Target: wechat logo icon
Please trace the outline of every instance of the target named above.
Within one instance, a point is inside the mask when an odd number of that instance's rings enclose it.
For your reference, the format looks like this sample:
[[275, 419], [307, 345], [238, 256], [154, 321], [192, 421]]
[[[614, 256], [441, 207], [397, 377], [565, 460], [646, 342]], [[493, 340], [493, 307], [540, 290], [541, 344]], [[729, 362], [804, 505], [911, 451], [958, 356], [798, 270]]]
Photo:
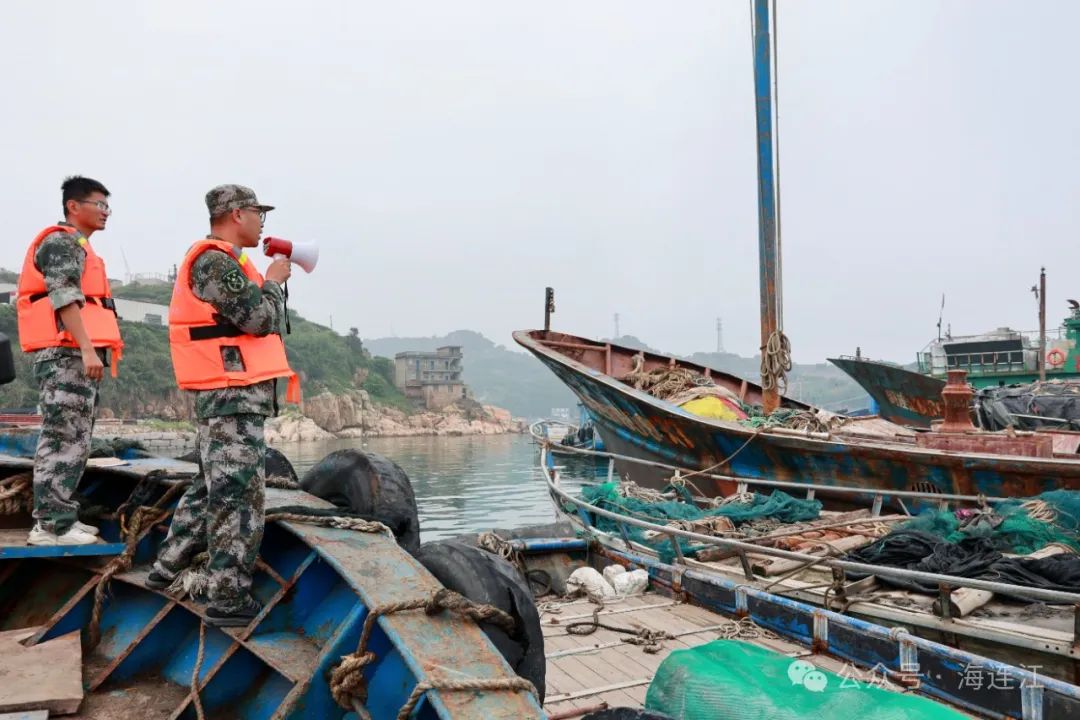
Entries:
[[812, 664], [803, 660], [795, 660], [788, 666], [787, 675], [793, 685], [800, 685], [811, 692], [823, 692], [828, 684], [828, 677]]

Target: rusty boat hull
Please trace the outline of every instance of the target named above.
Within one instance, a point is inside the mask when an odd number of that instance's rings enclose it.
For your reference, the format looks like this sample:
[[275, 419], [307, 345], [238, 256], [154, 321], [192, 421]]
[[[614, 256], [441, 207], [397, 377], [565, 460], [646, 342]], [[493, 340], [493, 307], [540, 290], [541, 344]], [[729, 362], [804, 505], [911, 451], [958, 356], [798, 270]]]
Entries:
[[[745, 379], [670, 357], [550, 331], [518, 331], [514, 340], [534, 354], [579, 397], [592, 416], [609, 452], [732, 476], [864, 488], [872, 492], [903, 490], [948, 494], [1029, 497], [1053, 489], [1080, 489], [1080, 460], [1058, 457], [1027, 457], [971, 452], [955, 452], [919, 447], [909, 438], [889, 439], [772, 431], [761, 432], [739, 424], [699, 417], [619, 381], [632, 368], [634, 355], [643, 354], [645, 371], [663, 367], [686, 367], [737, 393], [747, 403], [760, 403], [761, 388]], [[670, 472], [619, 467], [620, 472], [641, 485], [663, 487]], [[733, 492], [736, 481], [696, 478], [702, 491], [710, 496]], [[810, 406], [785, 398], [784, 407], [806, 409]]]
[[892, 364], [856, 358], [828, 358], [830, 362], [842, 370], [858, 383], [877, 404], [880, 416], [894, 423], [929, 429], [933, 421], [942, 419], [943, 413], [941, 393], [945, 385], [943, 380], [914, 372]]

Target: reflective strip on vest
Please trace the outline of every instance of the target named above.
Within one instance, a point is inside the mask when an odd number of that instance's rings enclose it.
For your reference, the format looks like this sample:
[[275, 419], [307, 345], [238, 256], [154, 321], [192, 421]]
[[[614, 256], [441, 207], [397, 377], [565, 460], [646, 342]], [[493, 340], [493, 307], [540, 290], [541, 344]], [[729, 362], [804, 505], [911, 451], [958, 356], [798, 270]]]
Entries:
[[[205, 251], [217, 249], [235, 256], [233, 246], [223, 241], [207, 239], [195, 243], [186, 255], [178, 271], [169, 313], [169, 327], [170, 347], [175, 375], [180, 388], [190, 390], [207, 390], [250, 385], [281, 377], [288, 378], [286, 401], [300, 402], [299, 380], [288, 364], [284, 344], [279, 334], [273, 334], [260, 337], [243, 333], [230, 325], [219, 323], [217, 312], [212, 304], [198, 298], [191, 289], [190, 274], [195, 260]], [[235, 347], [240, 351], [244, 369], [240, 371], [225, 370], [222, 347]], [[261, 287], [265, 280], [245, 254], [241, 254], [238, 261], [246, 277]]]
[[18, 283], [16, 304], [20, 344], [25, 353], [52, 347], [79, 347], [70, 332], [59, 330], [56, 313], [49, 298], [44, 276], [35, 263], [35, 255], [40, 245], [48, 235], [60, 231], [78, 235], [77, 241], [86, 253], [80, 284], [86, 303], [80, 310], [82, 322], [92, 345], [96, 348], [104, 348], [112, 351], [112, 376], [116, 377], [118, 364], [122, 358], [123, 345], [104, 263], [95, 253], [91, 244], [74, 227], [55, 225], [44, 229], [34, 238], [27, 251]]

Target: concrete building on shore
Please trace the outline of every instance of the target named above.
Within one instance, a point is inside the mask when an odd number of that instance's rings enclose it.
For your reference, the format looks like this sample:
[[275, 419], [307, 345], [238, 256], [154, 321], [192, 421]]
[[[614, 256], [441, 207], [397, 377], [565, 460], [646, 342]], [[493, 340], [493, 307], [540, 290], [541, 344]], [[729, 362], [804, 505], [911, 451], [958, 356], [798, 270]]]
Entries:
[[460, 399], [471, 397], [462, 379], [462, 365], [463, 355], [461, 346], [443, 346], [433, 352], [413, 351], [402, 352], [395, 355], [395, 383], [400, 390], [417, 405], [432, 410], [438, 410]]

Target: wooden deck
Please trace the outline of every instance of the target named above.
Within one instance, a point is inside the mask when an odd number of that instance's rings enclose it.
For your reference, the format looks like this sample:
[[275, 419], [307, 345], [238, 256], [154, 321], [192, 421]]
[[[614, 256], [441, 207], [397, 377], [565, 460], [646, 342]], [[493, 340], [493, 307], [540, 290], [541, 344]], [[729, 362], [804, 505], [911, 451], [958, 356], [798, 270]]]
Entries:
[[[575, 717], [574, 713], [606, 703], [610, 707], [643, 707], [649, 683], [661, 663], [672, 650], [689, 648], [729, 636], [735, 628], [735, 621], [696, 606], [677, 602], [657, 594], [649, 593], [607, 604], [597, 617], [601, 623], [632, 629], [644, 628], [666, 631], [677, 639], [664, 641], [658, 653], [648, 654], [641, 647], [623, 642], [625, 635], [601, 628], [587, 636], [569, 635], [564, 628], [567, 623], [591, 620], [595, 606], [585, 599], [551, 608], [541, 607], [541, 619], [545, 638], [547, 665], [545, 711], [554, 717]], [[740, 638], [794, 658], [801, 658], [820, 668], [843, 675], [854, 670], [842, 661], [828, 656], [814, 654], [805, 646], [771, 637]], [[887, 683], [890, 689], [903, 692], [903, 688]]]

